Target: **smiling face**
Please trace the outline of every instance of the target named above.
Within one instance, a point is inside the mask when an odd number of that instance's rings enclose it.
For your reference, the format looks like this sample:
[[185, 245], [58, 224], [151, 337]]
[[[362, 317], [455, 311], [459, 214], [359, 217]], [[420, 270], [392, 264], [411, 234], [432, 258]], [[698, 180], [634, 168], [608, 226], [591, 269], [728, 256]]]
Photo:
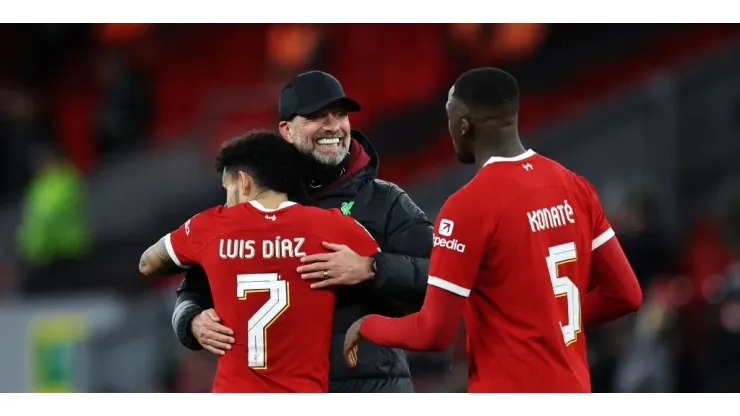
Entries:
[[290, 121], [284, 121], [279, 124], [281, 135], [296, 147], [303, 154], [311, 155], [314, 159], [323, 164], [335, 166], [340, 164], [349, 153], [350, 143], [350, 124], [347, 112], [340, 108], [328, 108], [309, 115], [297, 115]]

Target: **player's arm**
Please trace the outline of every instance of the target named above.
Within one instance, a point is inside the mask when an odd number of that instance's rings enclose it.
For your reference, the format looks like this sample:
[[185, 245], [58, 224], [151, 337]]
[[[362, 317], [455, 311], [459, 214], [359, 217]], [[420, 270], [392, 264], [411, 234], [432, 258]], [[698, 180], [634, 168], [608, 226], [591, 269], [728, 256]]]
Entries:
[[389, 318], [371, 314], [358, 326], [361, 337], [377, 344], [412, 350], [441, 350], [450, 345], [456, 332], [466, 300], [470, 293], [482, 259], [483, 250], [487, 242], [487, 235], [480, 230], [485, 228], [481, 222], [482, 218], [475, 210], [475, 206], [465, 202], [464, 194], [459, 193], [454, 195], [446, 202], [438, 216], [428, 278], [428, 286], [421, 311], [402, 318]]
[[594, 240], [591, 264], [591, 279], [595, 288], [586, 294], [583, 304], [582, 318], [586, 324], [604, 323], [638, 310], [642, 302], [642, 292], [636, 276], [613, 231], [610, 228]]
[[177, 290], [177, 298], [172, 316], [172, 324], [174, 332], [182, 345], [191, 350], [199, 350], [204, 348], [196, 339], [191, 331], [191, 323], [195, 317], [205, 310], [213, 308], [213, 301], [207, 276], [205, 270], [198, 264], [202, 245], [212, 237], [214, 228], [212, 218], [219, 213], [222, 207], [214, 207], [197, 215], [187, 222], [177, 230], [169, 234], [173, 258], [177, 258], [180, 263], [189, 263], [193, 266], [188, 269], [180, 286]]
[[150, 276], [171, 274], [180, 270], [189, 268], [191, 264], [195, 264], [199, 261], [201, 245], [204, 240], [207, 228], [205, 224], [213, 210], [208, 210], [191, 218], [176, 230], [166, 235], [144, 252], [141, 258], [139, 266], [141, 273]]
[[176, 307], [180, 304], [189, 301], [194, 302], [199, 308], [198, 314], [203, 310], [208, 309], [213, 307], [212, 295], [207, 276], [204, 269], [199, 265], [195, 265], [187, 270], [182, 282], [176, 291], [177, 296]]
[[370, 315], [361, 323], [360, 332], [362, 338], [379, 345], [383, 345], [413, 351], [437, 351], [444, 350], [452, 343], [461, 318], [466, 298], [441, 288], [431, 285], [427, 288], [424, 301], [420, 311], [401, 318], [393, 318], [377, 315]]
[[191, 350], [202, 350], [203, 346], [198, 342], [192, 332], [191, 323], [195, 317], [205, 310], [209, 309], [214, 307], [212, 296], [207, 276], [204, 269], [200, 265], [195, 265], [186, 271], [187, 272], [176, 292], [177, 296], [171, 320], [174, 331], [178, 339], [183, 346]]
[[590, 269], [591, 290], [585, 296], [582, 307], [582, 319], [585, 324], [603, 323], [620, 317], [638, 309], [642, 302], [642, 292], [636, 276], [611, 226], [607, 220], [595, 188], [583, 178], [581, 178], [591, 199], [592, 215], [592, 255]]
[[395, 191], [398, 195], [388, 213], [386, 220], [386, 234], [384, 242], [383, 252], [378, 253], [374, 256], [376, 269], [372, 284], [376, 292], [384, 295], [402, 305], [404, 309], [414, 311], [419, 310], [424, 300], [429, 266], [429, 258], [432, 248], [433, 225], [427, 218], [424, 212], [416, 205], [406, 193], [393, 184], [390, 191]]
[[147, 276], [163, 276], [170, 275], [182, 272], [184, 269], [177, 265], [168, 253], [166, 245], [166, 235], [146, 250], [142, 255], [139, 264], [139, 269], [141, 273]]

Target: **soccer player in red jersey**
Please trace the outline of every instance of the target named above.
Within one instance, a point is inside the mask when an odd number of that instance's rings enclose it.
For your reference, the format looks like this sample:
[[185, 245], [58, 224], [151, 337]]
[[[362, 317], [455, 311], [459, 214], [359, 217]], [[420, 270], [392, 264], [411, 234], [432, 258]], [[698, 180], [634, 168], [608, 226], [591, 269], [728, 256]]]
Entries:
[[518, 136], [517, 121], [519, 95], [517, 82], [509, 73], [493, 68], [478, 68], [459, 76], [450, 92], [447, 107], [450, 131], [458, 159], [463, 163], [477, 165], [478, 171], [474, 178], [446, 201], [436, 221], [426, 297], [420, 312], [397, 319], [371, 315], [356, 322], [346, 335], [345, 357], [350, 367], [357, 364], [356, 348], [360, 339], [409, 350], [442, 350], [451, 343], [461, 314], [466, 326], [469, 363], [469, 392], [591, 392], [583, 324], [609, 321], [638, 309], [643, 299], [639, 284], [605, 216], [594, 188], [584, 179], [552, 160], [524, 148]]
[[298, 151], [274, 132], [255, 132], [228, 142], [219, 153], [217, 163], [227, 195], [227, 205], [209, 209], [196, 215], [148, 249], [142, 256], [139, 269], [146, 275], [163, 274], [171, 271], [173, 266], [184, 267], [197, 262], [206, 270], [215, 305], [225, 325], [234, 329], [232, 349], [220, 357], [213, 387], [213, 392], [328, 392], [329, 353], [334, 301], [334, 292], [312, 290], [296, 271], [300, 265], [300, 258], [308, 253], [325, 252], [325, 241], [345, 242], [358, 254], [368, 256], [378, 252], [377, 243], [359, 223], [338, 211], [303, 206], [288, 200], [288, 194], [299, 181], [297, 175]]

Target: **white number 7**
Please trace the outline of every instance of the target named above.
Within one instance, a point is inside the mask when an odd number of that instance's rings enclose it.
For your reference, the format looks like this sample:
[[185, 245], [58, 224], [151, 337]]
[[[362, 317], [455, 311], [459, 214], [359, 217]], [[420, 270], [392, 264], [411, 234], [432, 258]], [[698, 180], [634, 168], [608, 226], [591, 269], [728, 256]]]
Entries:
[[263, 273], [261, 274], [241, 274], [236, 276], [237, 282], [237, 298], [244, 300], [249, 292], [269, 292], [269, 300], [249, 319], [247, 335], [248, 343], [248, 367], [255, 369], [267, 369], [267, 329], [289, 306], [289, 297], [288, 282], [280, 280], [278, 273]]
[[556, 297], [566, 296], [568, 311], [568, 321], [565, 326], [560, 322], [565, 344], [568, 345], [576, 341], [577, 334], [581, 332], [581, 323], [580, 316], [581, 310], [579, 288], [566, 276], [559, 276], [558, 269], [558, 265], [576, 261], [576, 248], [575, 243], [571, 242], [549, 248], [549, 255], [546, 259], [550, 276], [554, 291]]

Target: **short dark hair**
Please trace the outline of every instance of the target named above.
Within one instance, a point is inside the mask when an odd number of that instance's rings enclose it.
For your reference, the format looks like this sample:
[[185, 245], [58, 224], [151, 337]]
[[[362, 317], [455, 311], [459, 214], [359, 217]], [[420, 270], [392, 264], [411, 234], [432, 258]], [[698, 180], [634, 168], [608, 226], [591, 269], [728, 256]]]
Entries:
[[511, 107], [518, 110], [519, 98], [519, 90], [517, 81], [512, 75], [505, 71], [497, 68], [487, 67], [483, 67], [470, 70], [462, 74], [455, 82], [453, 96], [457, 98], [470, 107], [483, 110], [493, 110], [505, 107]]
[[300, 153], [295, 147], [286, 141], [277, 133], [265, 130], [255, 130], [225, 142], [222, 146], [216, 158], [216, 170], [221, 173], [235, 174], [239, 171], [243, 171], [249, 174], [259, 187], [283, 193], [292, 194], [299, 182], [299, 173]]

